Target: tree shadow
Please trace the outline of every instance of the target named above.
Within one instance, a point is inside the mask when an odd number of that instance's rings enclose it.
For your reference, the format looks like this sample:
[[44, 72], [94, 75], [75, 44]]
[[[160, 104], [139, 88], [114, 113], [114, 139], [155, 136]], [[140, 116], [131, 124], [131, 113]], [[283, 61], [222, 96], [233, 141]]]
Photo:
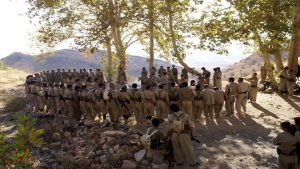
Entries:
[[263, 112], [263, 114], [262, 114], [258, 117], [270, 116], [274, 118], [279, 119], [279, 117], [273, 113], [263, 107], [257, 103], [252, 103], [252, 106], [257, 109]]
[[[281, 94], [277, 92], [276, 92], [279, 97], [280, 97], [293, 107], [295, 109], [299, 112], [300, 112], [300, 107], [292, 100], [287, 96]], [[300, 100], [300, 98], [294, 96], [294, 99], [298, 101]]]

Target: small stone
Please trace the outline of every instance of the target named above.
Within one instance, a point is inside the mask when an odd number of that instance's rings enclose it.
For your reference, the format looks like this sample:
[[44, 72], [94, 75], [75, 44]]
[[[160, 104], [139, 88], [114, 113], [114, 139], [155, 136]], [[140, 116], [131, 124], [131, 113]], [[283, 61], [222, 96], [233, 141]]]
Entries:
[[45, 147], [44, 148], [43, 146], [42, 151], [48, 152], [49, 150], [49, 148]]
[[107, 160], [106, 155], [102, 155], [101, 157], [100, 155], [100, 159], [101, 163], [105, 163]]
[[146, 150], [144, 149], [142, 150], [141, 150], [135, 153], [134, 156], [136, 161], [139, 162], [145, 158], [146, 154]]
[[61, 142], [57, 142], [49, 144], [49, 148], [57, 148], [61, 146]]
[[113, 148], [115, 152], [119, 150], [120, 149], [120, 145], [118, 144], [117, 146], [116, 144]]
[[112, 137], [107, 137], [107, 143], [109, 143], [115, 139]]
[[71, 133], [66, 131], [65, 133], [64, 131], [64, 137], [67, 138], [71, 138]]
[[121, 169], [136, 169], [137, 167], [136, 163], [128, 160], [124, 160], [122, 164]]
[[52, 134], [52, 138], [56, 141], [60, 141], [62, 138], [61, 134], [57, 132], [56, 132]]
[[127, 135], [125, 132], [116, 130], [117, 131], [105, 131], [103, 134], [107, 136], [114, 137], [123, 137]]

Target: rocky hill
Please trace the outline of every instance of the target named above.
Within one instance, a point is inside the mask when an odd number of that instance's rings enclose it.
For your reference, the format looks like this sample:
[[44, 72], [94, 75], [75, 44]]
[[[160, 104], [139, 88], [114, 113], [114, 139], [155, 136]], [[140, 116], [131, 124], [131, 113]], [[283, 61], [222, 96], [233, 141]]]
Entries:
[[[16, 52], [0, 60], [5, 64], [13, 68], [30, 72], [39, 72], [44, 70], [61, 69], [79, 69], [84, 68], [88, 69], [90, 68], [94, 69], [103, 67], [100, 63], [101, 57], [105, 56], [105, 51], [99, 50], [94, 56], [88, 57], [83, 56], [76, 50], [66, 49], [56, 51], [51, 55], [43, 59], [38, 57], [39, 56], [28, 55], [21, 53]], [[138, 56], [129, 56], [127, 64], [128, 72], [130, 76], [135, 78], [140, 76], [140, 72], [144, 66], [147, 67], [148, 65], [147, 58], [142, 57]], [[165, 67], [173, 65], [171, 63], [161, 60], [156, 59], [155, 64], [157, 68], [161, 65]]]
[[[260, 68], [264, 63], [262, 58], [258, 53], [254, 53], [252, 54], [246, 58], [236, 63], [235, 63], [224, 70], [223, 71], [223, 79], [227, 79], [230, 77], [236, 77], [234, 78], [242, 77], [246, 77], [250, 75], [255, 72], [259, 74], [260, 74]], [[289, 54], [285, 53], [283, 55], [283, 61], [284, 63], [287, 59], [288, 55]], [[271, 61], [272, 63], [274, 59], [272, 55], [271, 57]]]

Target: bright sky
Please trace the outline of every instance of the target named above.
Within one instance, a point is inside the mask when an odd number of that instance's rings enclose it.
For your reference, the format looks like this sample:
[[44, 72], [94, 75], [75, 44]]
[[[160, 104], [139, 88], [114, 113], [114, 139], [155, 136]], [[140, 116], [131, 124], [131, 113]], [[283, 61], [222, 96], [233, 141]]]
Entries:
[[[35, 30], [34, 27], [30, 25], [29, 20], [26, 15], [27, 7], [25, 0], [0, 0], [0, 24], [1, 22], [0, 31], [0, 59], [9, 55], [14, 52], [21, 52], [29, 54], [36, 53], [37, 51], [33, 46], [34, 43], [30, 41]], [[223, 66], [232, 64], [244, 58], [246, 56], [243, 52], [244, 48], [238, 45], [239, 44], [235, 44], [230, 47], [230, 52], [228, 56], [221, 56], [209, 51], [192, 50], [188, 51], [191, 53], [186, 57], [186, 62], [192, 66], [198, 68], [204, 66], [210, 67], [217, 66]], [[148, 55], [140, 48], [136, 45], [127, 50], [129, 54], [144, 56]]]

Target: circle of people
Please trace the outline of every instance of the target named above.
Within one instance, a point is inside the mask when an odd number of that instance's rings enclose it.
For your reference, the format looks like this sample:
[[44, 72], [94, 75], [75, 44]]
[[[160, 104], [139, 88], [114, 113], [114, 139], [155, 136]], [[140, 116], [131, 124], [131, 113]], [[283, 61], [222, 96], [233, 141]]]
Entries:
[[[126, 85], [127, 80], [125, 71], [119, 67], [117, 83], [106, 83], [103, 72], [98, 68], [95, 73], [92, 69], [71, 70], [44, 71], [38, 74], [27, 76], [25, 85], [26, 93], [35, 112], [46, 112], [52, 114], [62, 114], [70, 118], [78, 120], [82, 119], [87, 120], [94, 120], [96, 116], [104, 120], [107, 119], [107, 114], [109, 114], [110, 120], [117, 123], [122, 116], [126, 123], [133, 114], [138, 124], [145, 122], [152, 117], [163, 119], [167, 117], [169, 113], [169, 105], [176, 104], [180, 107], [180, 110], [189, 115], [191, 119], [199, 120], [203, 114], [208, 119], [219, 118], [225, 102], [226, 115], [231, 116], [235, 111], [241, 115], [242, 109], [246, 112], [246, 105], [248, 97], [251, 102], [255, 102], [258, 89], [257, 85], [259, 81], [255, 72], [252, 77], [247, 79], [239, 78], [238, 83], [231, 77], [223, 92], [222, 87], [222, 73], [219, 67], [215, 68], [211, 85], [210, 80], [211, 73], [202, 66], [202, 73], [197, 74], [197, 80], [191, 80], [189, 85], [189, 78], [187, 69], [182, 69], [180, 79], [179, 78], [177, 69], [173, 64], [172, 68], [168, 67], [165, 69], [162, 65], [157, 72], [155, 67], [151, 67], [149, 75], [147, 70], [143, 67], [139, 80], [141, 84], [140, 87], [135, 83], [130, 86], [130, 91]], [[245, 79], [251, 83], [244, 82]]]

